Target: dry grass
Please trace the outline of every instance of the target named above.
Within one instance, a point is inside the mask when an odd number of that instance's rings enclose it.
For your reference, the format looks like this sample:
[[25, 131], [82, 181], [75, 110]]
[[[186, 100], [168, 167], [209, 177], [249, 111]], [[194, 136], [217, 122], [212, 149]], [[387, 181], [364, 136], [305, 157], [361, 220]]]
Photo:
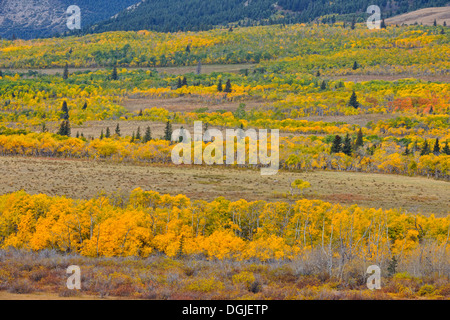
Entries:
[[406, 24], [410, 25], [416, 23], [426, 25], [433, 25], [435, 19], [438, 25], [443, 25], [444, 21], [450, 24], [450, 5], [445, 7], [439, 7], [427, 8], [411, 12], [386, 19], [386, 24], [390, 25], [395, 24]]
[[[222, 65], [218, 64], [214, 64], [210, 65], [203, 65], [201, 74], [209, 74], [213, 72], [222, 72], [237, 73], [241, 70], [246, 69], [251, 69], [257, 64], [226, 64]], [[160, 73], [166, 73], [169, 75], [181, 75], [189, 73], [195, 73], [197, 69], [197, 66], [183, 66], [181, 67], [161, 67], [155, 69]], [[46, 69], [3, 69], [10, 72], [26, 73], [30, 70], [39, 72], [45, 74], [51, 75], [60, 74], [63, 72], [62, 68], [50, 68]], [[104, 70], [105, 68], [94, 68], [69, 68], [71, 73], [79, 71], [82, 72], [90, 71], [94, 72], [100, 70]], [[126, 70], [150, 69], [148, 68], [133, 67]], [[109, 67], [105, 69], [112, 69]]]
[[363, 206], [387, 209], [400, 207], [412, 212], [420, 212], [426, 214], [433, 212], [439, 216], [449, 215], [450, 200], [449, 183], [420, 177], [344, 172], [317, 172], [299, 173], [280, 171], [276, 176], [262, 177], [259, 170], [249, 170], [202, 166], [144, 165], [115, 164], [96, 161], [24, 158], [16, 157], [0, 157], [0, 166], [3, 170], [0, 176], [0, 193], [3, 194], [23, 189], [30, 194], [43, 193], [50, 195], [63, 195], [74, 198], [90, 198], [102, 191], [107, 193], [122, 192], [126, 194], [138, 187], [147, 190], [153, 190], [174, 195], [184, 194], [193, 199], [211, 200], [223, 196], [231, 200], [245, 199], [251, 201], [259, 200], [274, 201], [292, 201], [296, 200], [286, 196], [291, 182], [296, 179], [302, 179], [310, 182], [312, 187], [305, 191], [305, 198], [322, 200], [345, 205], [357, 204]]
[[183, 97], [163, 99], [157, 98], [129, 98], [125, 100], [124, 105], [127, 110], [131, 112], [135, 112], [140, 110], [149, 109], [153, 107], [163, 108], [172, 112], [193, 112], [201, 108], [208, 108], [208, 111], [212, 112], [217, 110], [234, 111], [239, 107], [240, 103], [245, 103], [247, 109], [261, 108], [268, 102], [263, 100], [257, 101], [253, 101], [235, 102], [225, 101], [218, 103], [209, 102], [195, 97], [187, 96]]
[[331, 76], [330, 79], [335, 80], [339, 80], [357, 82], [364, 82], [376, 80], [391, 81], [395, 81], [403, 79], [412, 79], [410, 78], [419, 79], [424, 81], [439, 82], [450, 83], [450, 75], [436, 75], [430, 76], [415, 74], [401, 74], [397, 75], [381, 74], [352, 74], [354, 75], [336, 76]]

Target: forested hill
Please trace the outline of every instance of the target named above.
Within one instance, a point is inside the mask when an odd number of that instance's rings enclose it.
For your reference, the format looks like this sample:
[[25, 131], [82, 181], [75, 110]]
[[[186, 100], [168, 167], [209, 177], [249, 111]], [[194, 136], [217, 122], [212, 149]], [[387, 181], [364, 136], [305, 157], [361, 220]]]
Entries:
[[68, 30], [66, 25], [68, 16], [65, 12], [70, 5], [75, 5], [79, 6], [81, 10], [82, 26], [87, 26], [109, 18], [133, 4], [138, 3], [140, 0], [0, 0], [0, 37], [10, 39], [14, 37], [23, 39], [27, 39], [39, 37], [46, 37], [61, 33]]
[[99, 32], [123, 30], [130, 31], [135, 31], [144, 29], [165, 32], [206, 30], [218, 25], [227, 25], [232, 22], [244, 26], [259, 24], [308, 22], [325, 15], [352, 15], [357, 14], [364, 15], [369, 5], [379, 5], [382, 9], [383, 18], [427, 7], [445, 6], [450, 0], [339, 0], [332, 1], [326, 0], [212, 0], [205, 1], [201, 0], [145, 0], [132, 9], [125, 10], [111, 19], [102, 22], [90, 28], [88, 32]]

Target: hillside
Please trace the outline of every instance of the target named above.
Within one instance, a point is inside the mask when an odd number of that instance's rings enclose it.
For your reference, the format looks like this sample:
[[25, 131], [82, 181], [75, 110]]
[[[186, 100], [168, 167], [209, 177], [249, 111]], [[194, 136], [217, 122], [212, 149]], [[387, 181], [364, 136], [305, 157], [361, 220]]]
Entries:
[[51, 36], [68, 30], [66, 26], [67, 19], [66, 10], [71, 5], [79, 5], [82, 15], [82, 25], [90, 25], [108, 18], [138, 1], [136, 0], [99, 0], [95, 1], [81, 0], [0, 0], [0, 37], [5, 38], [11, 38], [14, 36], [18, 38], [26, 39]]
[[206, 2], [198, 0], [156, 0], [144, 1], [132, 9], [126, 10], [115, 16], [88, 29], [89, 32], [99, 32], [123, 30], [129, 31], [152, 30], [166, 32], [207, 30], [219, 25], [223, 26], [231, 23], [245, 26], [263, 24], [308, 22], [320, 17], [333, 15], [342, 20], [351, 20], [355, 15], [363, 21], [367, 15], [366, 10], [370, 4], [380, 5], [384, 18], [427, 7], [445, 6], [449, 0], [422, 0], [413, 2], [408, 0], [386, 1], [379, 1], [359, 0], [355, 1], [341, 0], [331, 2], [323, 0], [318, 1], [308, 0], [280, 0], [276, 2], [272, 0], [213, 0]]
[[427, 8], [411, 12], [390, 18], [386, 20], [386, 24], [406, 24], [410, 25], [415, 23], [427, 25], [433, 25], [434, 21], [436, 21], [438, 25], [443, 25], [445, 21], [448, 25], [450, 22], [450, 5], [445, 7], [439, 7]]

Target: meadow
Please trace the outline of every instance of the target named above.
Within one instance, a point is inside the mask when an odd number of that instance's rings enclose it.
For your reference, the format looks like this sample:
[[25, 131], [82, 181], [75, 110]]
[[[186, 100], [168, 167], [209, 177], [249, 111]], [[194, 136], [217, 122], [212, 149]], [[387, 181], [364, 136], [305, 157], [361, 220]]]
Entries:
[[[445, 299], [449, 298], [450, 112], [450, 38], [447, 26], [390, 26], [386, 29], [368, 30], [365, 25], [307, 24], [246, 27], [195, 32], [160, 33], [148, 31], [107, 33], [25, 41], [0, 40], [0, 261], [0, 298], [18, 294], [80, 299], [88, 297], [151, 299]], [[167, 131], [182, 128], [191, 130], [195, 121], [201, 121], [211, 129], [278, 129], [280, 133], [280, 172], [268, 178], [260, 175], [260, 165], [175, 166], [169, 157], [174, 144], [167, 137]], [[69, 263], [83, 266], [86, 287], [79, 293], [63, 289], [64, 270]], [[366, 270], [370, 264], [379, 264], [385, 276], [382, 291], [371, 292], [365, 288]], [[206, 140], [201, 146], [202, 150], [214, 144]]]

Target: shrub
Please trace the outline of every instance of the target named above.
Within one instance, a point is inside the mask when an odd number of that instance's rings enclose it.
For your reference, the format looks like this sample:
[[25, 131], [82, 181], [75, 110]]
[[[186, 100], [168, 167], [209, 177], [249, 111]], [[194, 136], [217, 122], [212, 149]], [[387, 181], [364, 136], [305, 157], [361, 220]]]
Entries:
[[186, 289], [194, 291], [198, 291], [207, 293], [213, 291], [218, 290], [222, 290], [224, 289], [224, 285], [221, 281], [215, 280], [212, 276], [211, 278], [207, 278], [197, 279], [189, 283], [189, 284], [186, 288]]
[[435, 287], [433, 285], [425, 284], [419, 289], [418, 294], [421, 296], [430, 295], [434, 293], [435, 291]]

